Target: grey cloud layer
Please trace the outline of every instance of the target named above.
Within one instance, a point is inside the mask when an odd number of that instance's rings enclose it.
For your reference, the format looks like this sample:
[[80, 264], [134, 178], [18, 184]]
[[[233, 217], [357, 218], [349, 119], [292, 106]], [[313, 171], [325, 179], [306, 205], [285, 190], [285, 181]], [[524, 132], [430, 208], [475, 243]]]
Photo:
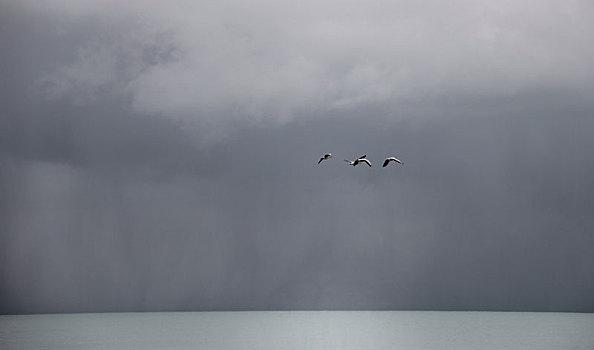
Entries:
[[[394, 108], [411, 105], [433, 104], [445, 96], [503, 96], [552, 89], [590, 96], [594, 72], [590, 63], [594, 58], [594, 52], [589, 44], [594, 21], [591, 5], [588, 1], [550, 2], [525, 1], [496, 3], [456, 1], [448, 4], [432, 1], [410, 2], [307, 2], [279, 4], [275, 2], [234, 2], [216, 6], [207, 2], [187, 3], [131, 2], [125, 5], [90, 1], [68, 10], [60, 17], [73, 23], [92, 20], [100, 35], [75, 49], [76, 55], [45, 78], [51, 93], [59, 95], [86, 89], [91, 96], [99, 89], [119, 88], [118, 93], [128, 93], [137, 111], [202, 119], [221, 118], [221, 114], [232, 120], [246, 119], [284, 121], [304, 113], [314, 111], [340, 110], [384, 102]], [[68, 2], [54, 1], [45, 5], [45, 10], [55, 16]]]

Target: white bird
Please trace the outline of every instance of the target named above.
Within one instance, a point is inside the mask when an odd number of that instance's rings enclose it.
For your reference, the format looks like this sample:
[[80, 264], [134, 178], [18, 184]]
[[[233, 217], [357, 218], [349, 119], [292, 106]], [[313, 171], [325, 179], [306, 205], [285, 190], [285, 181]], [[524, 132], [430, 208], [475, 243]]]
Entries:
[[402, 164], [402, 163], [398, 158], [394, 157], [390, 157], [386, 158], [382, 166], [383, 167], [385, 167], [392, 161]]
[[372, 167], [371, 163], [368, 159], [364, 158], [360, 158], [356, 160], [359, 162], [361, 162], [365, 163], [370, 167]]
[[322, 156], [318, 162], [319, 165], [323, 160], [328, 160], [328, 159], [332, 158], [332, 157], [331, 153], [329, 153], [325, 154], [323, 157]]
[[347, 160], [345, 158], [345, 162], [346, 162], [350, 165], [355, 166], [359, 164], [360, 163], [365, 163], [370, 167], [372, 166], [369, 160], [367, 158], [366, 160], [366, 155], [364, 155], [360, 157], [353, 161]]

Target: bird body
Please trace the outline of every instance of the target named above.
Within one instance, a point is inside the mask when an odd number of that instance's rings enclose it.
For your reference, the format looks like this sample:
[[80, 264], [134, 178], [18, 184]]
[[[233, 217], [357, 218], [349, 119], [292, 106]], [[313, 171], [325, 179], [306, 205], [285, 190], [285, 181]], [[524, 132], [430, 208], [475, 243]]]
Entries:
[[398, 158], [391, 156], [393, 157], [390, 157], [386, 158], [382, 166], [383, 167], [385, 167], [392, 161], [402, 164], [402, 163]]
[[323, 160], [327, 160], [331, 158], [332, 158], [332, 157], [331, 153], [328, 153], [323, 156], [322, 156], [318, 162], [319, 165]]
[[360, 163], [365, 163], [370, 167], [372, 167], [371, 163], [368, 159], [364, 158], [356, 160]]

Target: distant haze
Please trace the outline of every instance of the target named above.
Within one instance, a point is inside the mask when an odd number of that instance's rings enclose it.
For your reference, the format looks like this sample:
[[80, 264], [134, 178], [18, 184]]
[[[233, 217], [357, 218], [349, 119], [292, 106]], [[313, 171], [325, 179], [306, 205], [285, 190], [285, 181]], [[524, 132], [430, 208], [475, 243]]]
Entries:
[[[82, 1], [52, 0], [41, 3], [26, 1], [0, 3], [0, 282], [0, 313], [119, 311], [349, 309], [571, 311], [594, 312], [594, 63], [594, 4], [590, 1], [452, 1], [420, 1], [232, 2]], [[366, 154], [374, 166], [349, 167], [343, 160]], [[405, 163], [380, 167], [387, 156], [397, 156]], [[319, 158], [330, 151], [334, 157], [317, 165]]]

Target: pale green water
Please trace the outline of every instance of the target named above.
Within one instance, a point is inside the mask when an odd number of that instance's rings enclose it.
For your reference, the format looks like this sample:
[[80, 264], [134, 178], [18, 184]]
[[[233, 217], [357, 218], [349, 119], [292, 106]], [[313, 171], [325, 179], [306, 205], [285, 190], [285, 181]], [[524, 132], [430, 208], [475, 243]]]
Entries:
[[203, 312], [181, 313], [127, 313], [0, 316], [0, 349], [184, 349], [434, 349], [594, 349], [594, 314], [469, 312], [361, 312], [357, 311], [335, 312]]

